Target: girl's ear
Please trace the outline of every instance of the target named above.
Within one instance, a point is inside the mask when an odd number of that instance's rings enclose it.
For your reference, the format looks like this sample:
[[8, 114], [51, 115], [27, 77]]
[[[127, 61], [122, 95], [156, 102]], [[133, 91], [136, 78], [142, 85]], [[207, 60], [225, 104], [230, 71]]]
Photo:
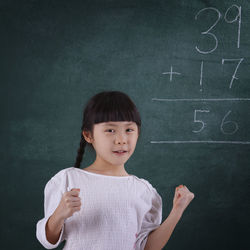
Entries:
[[85, 139], [88, 143], [92, 143], [92, 139], [90, 131], [83, 131], [82, 133]]

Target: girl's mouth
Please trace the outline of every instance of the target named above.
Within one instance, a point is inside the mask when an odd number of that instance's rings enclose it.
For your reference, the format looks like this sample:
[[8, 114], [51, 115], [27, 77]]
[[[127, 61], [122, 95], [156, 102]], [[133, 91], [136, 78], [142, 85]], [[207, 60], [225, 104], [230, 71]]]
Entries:
[[118, 155], [123, 155], [127, 153], [127, 151], [114, 151], [112, 152]]

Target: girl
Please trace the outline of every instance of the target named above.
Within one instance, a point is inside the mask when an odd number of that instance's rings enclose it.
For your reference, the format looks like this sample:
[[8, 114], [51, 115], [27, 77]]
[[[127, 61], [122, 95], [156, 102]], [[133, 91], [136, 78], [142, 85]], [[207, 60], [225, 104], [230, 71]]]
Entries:
[[[161, 225], [162, 217], [162, 199], [154, 187], [146, 180], [127, 173], [124, 166], [135, 150], [141, 127], [141, 119], [136, 107], [132, 100], [124, 93], [117, 91], [107, 91], [96, 94], [89, 100], [84, 110], [81, 131], [81, 138], [75, 165], [71, 167], [63, 169], [53, 176], [47, 183], [44, 190], [44, 218], [38, 221], [36, 227], [36, 237], [46, 249], [56, 248], [62, 241], [66, 240], [64, 250], [147, 250], [160, 250], [166, 244], [182, 214], [194, 196], [185, 186], [181, 185], [176, 188], [171, 212], [166, 220]], [[83, 169], [79, 167], [87, 144], [96, 152], [96, 159], [91, 165]]]

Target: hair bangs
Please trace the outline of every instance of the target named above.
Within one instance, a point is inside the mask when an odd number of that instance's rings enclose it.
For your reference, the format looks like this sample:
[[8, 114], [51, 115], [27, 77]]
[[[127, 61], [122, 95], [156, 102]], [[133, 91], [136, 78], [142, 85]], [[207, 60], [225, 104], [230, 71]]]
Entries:
[[99, 99], [99, 103], [96, 106], [94, 121], [95, 124], [98, 123], [114, 121], [131, 121], [136, 123], [140, 126], [141, 121], [139, 115], [135, 106], [131, 100], [128, 97], [124, 96], [124, 93], [120, 94], [117, 92], [113, 93], [111, 92], [105, 96], [104, 95], [102, 99]]

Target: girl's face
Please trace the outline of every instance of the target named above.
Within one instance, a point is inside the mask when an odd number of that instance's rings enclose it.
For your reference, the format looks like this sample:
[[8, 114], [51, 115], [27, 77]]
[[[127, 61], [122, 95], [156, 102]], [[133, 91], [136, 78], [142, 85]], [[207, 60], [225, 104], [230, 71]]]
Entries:
[[[107, 122], [103, 123], [95, 124], [93, 130], [93, 138], [88, 134], [84, 132], [84, 136], [87, 141], [92, 144], [96, 152], [97, 159], [100, 164], [104, 167], [108, 167], [111, 165], [118, 166], [122, 167], [124, 164], [130, 157], [133, 153], [135, 149], [138, 137], [138, 128], [136, 122], [127, 122], [123, 121], [121, 122]], [[113, 153], [119, 150], [125, 150], [125, 153], [121, 154]]]

